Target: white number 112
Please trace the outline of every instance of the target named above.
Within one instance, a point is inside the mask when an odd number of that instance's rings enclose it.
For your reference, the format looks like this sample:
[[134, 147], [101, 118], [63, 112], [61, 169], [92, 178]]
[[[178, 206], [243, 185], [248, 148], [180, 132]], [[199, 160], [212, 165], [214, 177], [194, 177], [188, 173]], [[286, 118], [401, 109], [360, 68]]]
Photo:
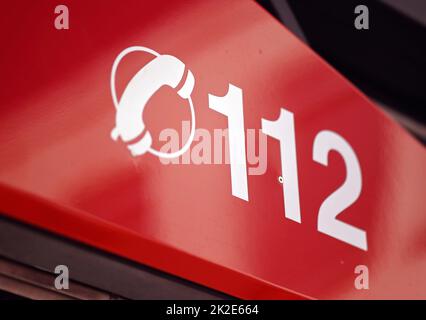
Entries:
[[[319, 209], [317, 225], [318, 231], [340, 240], [363, 250], [367, 251], [367, 236], [365, 231], [349, 224], [336, 219], [338, 215], [354, 203], [360, 195], [362, 188], [362, 175], [358, 159], [354, 151], [348, 142], [334, 131], [323, 130], [316, 135], [313, 145], [313, 160], [327, 167], [329, 152], [333, 150], [339, 153], [345, 162], [346, 170], [346, 179], [340, 187], [324, 200]], [[243, 100], [242, 90], [230, 83], [227, 95], [220, 97], [209, 94], [209, 107], [227, 117], [228, 121], [232, 195], [248, 202], [248, 191], [246, 159]], [[281, 169], [285, 218], [301, 223], [301, 214], [299, 194], [298, 167], [296, 152], [296, 139], [293, 113], [281, 107], [280, 115], [277, 120], [272, 121], [264, 119], [261, 120], [263, 133], [279, 141], [280, 145]]]

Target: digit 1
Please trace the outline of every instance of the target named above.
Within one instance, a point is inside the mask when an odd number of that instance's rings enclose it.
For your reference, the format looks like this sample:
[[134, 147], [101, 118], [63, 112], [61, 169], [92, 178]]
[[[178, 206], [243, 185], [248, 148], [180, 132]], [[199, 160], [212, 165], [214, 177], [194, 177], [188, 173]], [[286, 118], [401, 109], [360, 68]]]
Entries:
[[277, 120], [273, 121], [262, 119], [262, 131], [265, 134], [280, 141], [281, 169], [283, 180], [283, 192], [285, 213], [285, 217], [301, 224], [300, 202], [299, 197], [298, 174], [296, 152], [296, 147], [294, 123], [294, 118], [293, 113], [281, 108], [280, 114]]
[[248, 202], [248, 189], [247, 176], [246, 159], [245, 138], [242, 89], [230, 84], [226, 96], [220, 97], [209, 94], [209, 108], [214, 110], [224, 115], [228, 118], [228, 126], [229, 148], [230, 159], [231, 179], [232, 195]]

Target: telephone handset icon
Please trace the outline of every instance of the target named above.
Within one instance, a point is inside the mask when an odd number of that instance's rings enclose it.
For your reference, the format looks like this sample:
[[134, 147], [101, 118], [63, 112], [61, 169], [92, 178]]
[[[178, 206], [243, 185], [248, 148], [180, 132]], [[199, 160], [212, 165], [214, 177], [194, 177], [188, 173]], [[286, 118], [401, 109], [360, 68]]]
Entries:
[[[192, 101], [191, 96], [195, 81], [192, 73], [189, 69], [183, 84], [177, 93], [178, 95], [187, 100], [191, 111], [191, 132], [189, 137], [185, 144], [180, 150], [170, 153], [161, 152], [152, 148], [152, 136], [145, 128], [142, 115], [145, 107], [150, 99], [162, 86], [167, 85], [174, 89], [181, 83], [185, 74], [185, 67], [184, 63], [174, 56], [168, 55], [161, 55], [153, 50], [145, 47], [135, 46], [124, 50], [118, 55], [113, 64], [110, 82], [112, 98], [116, 109], [116, 124], [110, 135], [114, 141], [120, 138], [124, 142], [128, 142], [136, 140], [140, 136], [142, 137], [136, 142], [132, 142], [127, 146], [133, 156], [138, 156], [148, 152], [162, 158], [173, 158], [178, 157], [188, 150], [194, 138], [195, 132], [195, 113]], [[138, 71], [129, 82], [119, 101], [117, 98], [115, 83], [116, 70], [122, 59], [128, 54], [137, 51], [148, 52], [156, 57]]]

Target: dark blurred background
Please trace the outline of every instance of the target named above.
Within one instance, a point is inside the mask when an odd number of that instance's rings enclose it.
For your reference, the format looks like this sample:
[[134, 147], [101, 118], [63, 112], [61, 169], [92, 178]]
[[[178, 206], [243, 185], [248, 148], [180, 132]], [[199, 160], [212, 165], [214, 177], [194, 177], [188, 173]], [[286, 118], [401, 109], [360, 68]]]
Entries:
[[[329, 63], [344, 75], [425, 145], [426, 142], [426, 0], [279, 0], [257, 0], [260, 4]], [[369, 15], [369, 30], [357, 30], [354, 26], [354, 21], [357, 15], [354, 11], [357, 5], [364, 5], [368, 7]]]

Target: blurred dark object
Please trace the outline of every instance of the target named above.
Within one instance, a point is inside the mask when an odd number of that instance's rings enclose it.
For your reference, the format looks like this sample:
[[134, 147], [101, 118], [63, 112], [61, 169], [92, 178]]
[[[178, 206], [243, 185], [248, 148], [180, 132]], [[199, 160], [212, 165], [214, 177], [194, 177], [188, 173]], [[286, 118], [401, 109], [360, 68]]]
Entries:
[[[73, 299], [92, 299], [105, 300], [128, 299], [159, 299], [200, 300], [211, 299], [216, 300], [231, 299], [232, 297], [194, 283], [95, 249], [15, 221], [0, 216], [0, 293], [4, 291], [4, 296], [0, 295], [0, 299], [14, 299], [20, 296], [32, 299], [64, 300]], [[70, 268], [70, 288], [66, 290], [56, 290], [54, 283], [55, 276], [54, 269], [58, 264], [64, 264]]]
[[22, 297], [5, 291], [0, 290], [0, 300], [24, 300], [26, 299]]

